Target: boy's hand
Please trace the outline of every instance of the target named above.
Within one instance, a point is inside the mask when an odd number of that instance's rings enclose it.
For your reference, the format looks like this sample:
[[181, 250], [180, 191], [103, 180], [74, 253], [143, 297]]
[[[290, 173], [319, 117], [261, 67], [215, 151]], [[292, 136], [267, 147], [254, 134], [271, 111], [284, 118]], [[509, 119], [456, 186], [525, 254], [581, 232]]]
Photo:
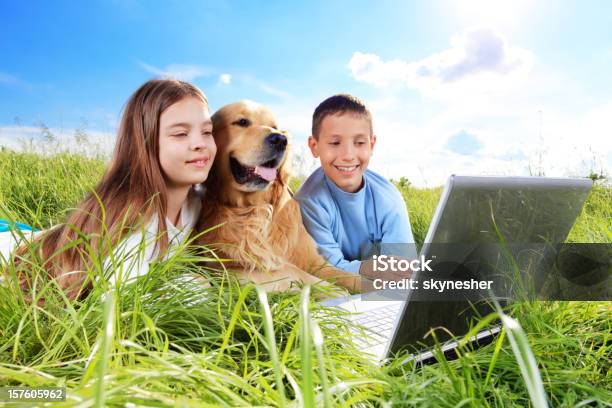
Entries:
[[348, 272], [329, 265], [327, 265], [321, 268], [317, 268], [312, 271], [314, 275], [324, 280], [347, 289], [351, 293], [360, 293], [362, 288], [361, 275]]

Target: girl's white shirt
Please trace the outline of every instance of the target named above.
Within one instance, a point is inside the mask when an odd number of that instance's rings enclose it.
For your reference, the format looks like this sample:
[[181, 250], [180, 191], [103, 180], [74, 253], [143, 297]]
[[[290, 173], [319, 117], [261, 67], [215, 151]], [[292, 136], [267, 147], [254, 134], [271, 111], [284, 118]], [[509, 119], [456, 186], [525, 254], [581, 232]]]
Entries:
[[[146, 274], [149, 269], [150, 264], [158, 259], [158, 247], [157, 242], [160, 234], [158, 226], [158, 217], [154, 214], [149, 222], [141, 231], [137, 231], [120, 242], [113, 250], [111, 255], [106, 257], [103, 265], [104, 273], [114, 284], [119, 280], [125, 282]], [[201, 199], [194, 194], [189, 194], [181, 209], [180, 218], [180, 227], [176, 227], [171, 221], [166, 218], [166, 225], [168, 237], [168, 251], [161, 259], [167, 259], [176, 249], [182, 243], [186, 240], [198, 221], [201, 209]], [[40, 232], [21, 231], [21, 233], [8, 231], [0, 233], [0, 265], [10, 259], [12, 253], [25, 239], [32, 240]]]
[[13, 251], [23, 242], [27, 240], [33, 240], [39, 232], [35, 232], [27, 230], [12, 231], [8, 231], [2, 232], [0, 234], [0, 265], [1, 265], [9, 260]]
[[[158, 247], [157, 243], [160, 235], [157, 215], [153, 215], [151, 219], [142, 231], [137, 231], [117, 245], [112, 252], [112, 256], [107, 257], [104, 263], [104, 273], [114, 284], [119, 280], [126, 282], [144, 275], [148, 272], [150, 264], [158, 259]], [[180, 227], [176, 226], [166, 217], [166, 225], [168, 237], [168, 250], [160, 260], [164, 260], [171, 256], [178, 246], [186, 240], [198, 221], [201, 210], [201, 199], [194, 194], [189, 194], [181, 209], [180, 216]]]

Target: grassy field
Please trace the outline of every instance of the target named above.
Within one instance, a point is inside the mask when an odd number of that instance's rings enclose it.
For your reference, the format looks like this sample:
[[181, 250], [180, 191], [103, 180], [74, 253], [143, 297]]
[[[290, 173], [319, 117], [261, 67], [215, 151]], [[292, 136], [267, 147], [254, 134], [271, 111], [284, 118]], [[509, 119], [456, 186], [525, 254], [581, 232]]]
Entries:
[[[314, 299], [324, 295], [326, 290], [312, 286], [293, 293], [265, 294], [252, 285], [240, 287], [226, 274], [215, 275], [206, 289], [190, 273], [204, 272], [192, 262], [197, 259], [192, 249], [185, 247], [165, 262], [154, 264], [148, 275], [131, 284], [110, 288], [105, 279], [96, 279], [91, 294], [80, 302], [69, 302], [54, 284], [38, 278], [30, 295], [35, 299], [45, 298], [44, 307], [25, 300], [23, 292], [10, 280], [0, 288], [0, 386], [14, 385], [36, 387], [61, 385], [67, 387], [67, 400], [50, 406], [407, 406], [443, 407], [522, 406], [611, 406], [612, 396], [612, 305], [608, 302], [527, 302], [517, 304], [500, 315], [488, 318], [501, 318], [505, 329], [494, 344], [475, 350], [460, 348], [461, 358], [448, 362], [440, 355], [438, 363], [421, 368], [395, 360], [383, 368], [372, 364], [353, 344], [348, 327], [339, 311], [321, 307]], [[0, 151], [0, 215], [43, 228], [61, 221], [67, 212], [99, 178], [105, 165], [102, 161], [67, 155], [45, 157]], [[599, 186], [594, 189], [568, 240], [576, 242], [612, 242], [612, 190]], [[441, 189], [423, 190], [404, 185], [400, 188], [406, 200], [415, 238], [419, 244], [423, 241]], [[98, 277], [102, 271], [92, 268], [91, 274]]]

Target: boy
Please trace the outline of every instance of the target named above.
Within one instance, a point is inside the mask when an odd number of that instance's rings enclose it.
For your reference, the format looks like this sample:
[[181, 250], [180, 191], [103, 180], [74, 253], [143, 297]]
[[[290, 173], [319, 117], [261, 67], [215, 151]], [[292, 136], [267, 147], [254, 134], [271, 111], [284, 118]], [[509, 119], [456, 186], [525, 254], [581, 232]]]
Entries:
[[320, 159], [321, 165], [305, 182], [296, 194], [295, 199], [299, 202], [305, 227], [316, 242], [320, 253], [333, 265], [349, 272], [358, 273], [370, 244], [402, 244], [404, 257], [417, 257], [413, 246], [414, 241], [405, 204], [398, 190], [386, 179], [367, 168], [376, 140], [373, 130], [371, 114], [362, 101], [352, 95], [340, 94], [326, 99], [314, 110], [311, 135], [308, 140], [309, 147], [314, 157]]

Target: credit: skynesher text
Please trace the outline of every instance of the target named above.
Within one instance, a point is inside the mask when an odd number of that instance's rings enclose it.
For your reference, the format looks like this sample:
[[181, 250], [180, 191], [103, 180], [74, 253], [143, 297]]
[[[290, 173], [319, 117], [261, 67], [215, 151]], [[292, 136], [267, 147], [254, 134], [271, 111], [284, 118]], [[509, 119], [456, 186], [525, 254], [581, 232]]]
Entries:
[[[422, 290], [437, 290], [440, 294], [446, 290], [490, 290], [493, 282], [492, 280], [484, 281], [479, 281], [474, 279], [468, 280], [463, 280], [455, 281], [445, 280], [427, 279], [422, 282]], [[378, 278], [373, 280], [373, 286], [375, 290], [394, 289], [404, 290], [407, 289], [415, 290], [420, 288], [419, 281], [411, 279], [391, 280], [386, 280]]]

